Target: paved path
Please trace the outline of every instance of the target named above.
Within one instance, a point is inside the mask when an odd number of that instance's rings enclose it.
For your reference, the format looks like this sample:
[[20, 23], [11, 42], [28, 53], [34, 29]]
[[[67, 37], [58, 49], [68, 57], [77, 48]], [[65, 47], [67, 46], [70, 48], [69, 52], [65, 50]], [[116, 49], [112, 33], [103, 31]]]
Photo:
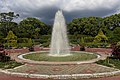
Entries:
[[[47, 79], [39, 79], [33, 78], [35, 79], [31, 78], [24, 78], [20, 77], [12, 76], [6, 74], [0, 73], [0, 80], [45, 80]], [[80, 79], [81, 80], [120, 80], [120, 76], [116, 76], [112, 77], [108, 77], [104, 78], [90, 79]], [[11, 54], [14, 59], [15, 59], [16, 54], [14, 57], [13, 54]], [[49, 79], [47, 80], [52, 80], [53, 79]], [[79, 80], [79, 79], [78, 79], [78, 80]]]
[[[15, 76], [6, 75], [6, 74], [0, 73], [0, 80], [47, 80], [47, 79], [36, 79], [36, 78], [22, 78], [22, 77], [15, 77]], [[98, 79], [80, 79], [80, 80], [120, 80], [120, 76], [108, 77], [107, 78], [98, 78]], [[49, 78], [48, 80], [50, 80]], [[52, 79], [51, 80], [52, 80]]]
[[20, 77], [12, 76], [6, 74], [0, 73], [0, 80], [44, 80], [46, 79], [41, 79], [29, 78], [24, 78]]
[[106, 67], [93, 63], [89, 64], [84, 64], [70, 65], [41, 65], [27, 64], [22, 66], [15, 69], [9, 70], [11, 72], [27, 73], [32, 74], [38, 74], [51, 75], [55, 75], [53, 74], [60, 75], [64, 75], [68, 74], [66, 75], [77, 74], [85, 74], [100, 73], [109, 72], [118, 71], [118, 69], [114, 69], [112, 68]]

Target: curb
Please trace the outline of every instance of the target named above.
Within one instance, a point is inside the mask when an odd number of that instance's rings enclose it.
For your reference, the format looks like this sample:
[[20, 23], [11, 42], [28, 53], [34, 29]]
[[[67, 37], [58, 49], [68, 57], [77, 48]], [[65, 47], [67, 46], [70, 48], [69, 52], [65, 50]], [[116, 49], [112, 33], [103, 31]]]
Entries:
[[36, 78], [51, 79], [49, 78], [56, 79], [83, 79], [87, 78], [85, 79], [90, 78], [98, 78], [103, 77], [114, 76], [120, 74], [120, 70], [111, 72], [98, 73], [88, 74], [76, 74], [66, 75], [68, 74], [64, 75], [50, 75], [36, 74], [22, 73], [15, 72], [11, 72], [7, 70], [1, 70], [0, 68], [0, 72], [10, 75], [14, 76], [23, 77]]

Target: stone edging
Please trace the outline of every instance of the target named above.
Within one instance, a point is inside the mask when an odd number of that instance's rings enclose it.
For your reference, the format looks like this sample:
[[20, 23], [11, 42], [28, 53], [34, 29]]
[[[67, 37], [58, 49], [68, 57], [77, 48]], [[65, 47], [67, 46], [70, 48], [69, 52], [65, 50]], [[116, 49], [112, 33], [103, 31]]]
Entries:
[[23, 77], [36, 78], [41, 78], [46, 79], [50, 78], [55, 79], [73, 79], [86, 78], [92, 78], [105, 77], [112, 76], [120, 74], [120, 70], [111, 72], [98, 73], [88, 74], [76, 74], [66, 75], [68, 74], [64, 75], [50, 75], [36, 74], [22, 73], [15, 72], [11, 72], [7, 70], [1, 70], [0, 68], [0, 72], [10, 75], [15, 76]]
[[[15, 57], [17, 58], [16, 61], [18, 62], [22, 62], [32, 64], [78, 64], [89, 63], [93, 63], [97, 61], [103, 59], [101, 60], [106, 59], [106, 58], [107, 57], [102, 54], [98, 52], [97, 53], [97, 58], [89, 60], [83, 61], [77, 61], [63, 62], [55, 62], [41, 61], [36, 61], [28, 59], [23, 58], [23, 55], [35, 53], [37, 52], [30, 52], [28, 53], [20, 54]], [[92, 52], [84, 52], [85, 53], [92, 54]], [[47, 51], [36, 51], [39, 52], [49, 52]], [[83, 53], [83, 51], [73, 51], [76, 52], [82, 52]]]

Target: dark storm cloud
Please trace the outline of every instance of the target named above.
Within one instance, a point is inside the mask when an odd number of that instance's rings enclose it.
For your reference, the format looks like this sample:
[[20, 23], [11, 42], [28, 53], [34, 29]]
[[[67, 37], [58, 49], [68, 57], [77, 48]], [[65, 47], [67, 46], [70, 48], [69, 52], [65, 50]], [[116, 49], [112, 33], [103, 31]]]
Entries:
[[120, 12], [120, 0], [0, 0], [0, 12], [4, 12], [13, 11], [16, 13], [20, 14], [20, 16], [18, 20], [28, 17], [34, 17], [38, 18], [42, 21], [46, 22], [47, 23], [52, 23], [54, 19], [55, 12], [59, 9], [62, 9], [63, 11], [63, 13], [67, 21], [71, 21], [74, 18], [82, 17], [97, 16], [101, 17], [114, 14]]
[[68, 22], [69, 21], [70, 21], [75, 18], [85, 17], [94, 16], [99, 17], [103, 17], [111, 13], [114, 13], [116, 11], [112, 10], [104, 9], [102, 10], [95, 10], [97, 11], [93, 10], [84, 10], [80, 12], [81, 11], [70, 12], [72, 13], [65, 12], [65, 16]]

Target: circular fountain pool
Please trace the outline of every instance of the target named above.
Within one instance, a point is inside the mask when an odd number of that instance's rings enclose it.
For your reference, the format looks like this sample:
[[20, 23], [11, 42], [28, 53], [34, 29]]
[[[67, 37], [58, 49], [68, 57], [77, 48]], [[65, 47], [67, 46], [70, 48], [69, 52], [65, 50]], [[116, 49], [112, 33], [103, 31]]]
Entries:
[[25, 60], [39, 61], [40, 63], [41, 61], [48, 62], [67, 62], [82, 61], [86, 61], [98, 58], [100, 57], [98, 54], [89, 52], [73, 51], [70, 53], [72, 55], [64, 56], [49, 56], [49, 52], [47, 51], [41, 51], [37, 52], [32, 52], [23, 54], [18, 56], [18, 58]]

